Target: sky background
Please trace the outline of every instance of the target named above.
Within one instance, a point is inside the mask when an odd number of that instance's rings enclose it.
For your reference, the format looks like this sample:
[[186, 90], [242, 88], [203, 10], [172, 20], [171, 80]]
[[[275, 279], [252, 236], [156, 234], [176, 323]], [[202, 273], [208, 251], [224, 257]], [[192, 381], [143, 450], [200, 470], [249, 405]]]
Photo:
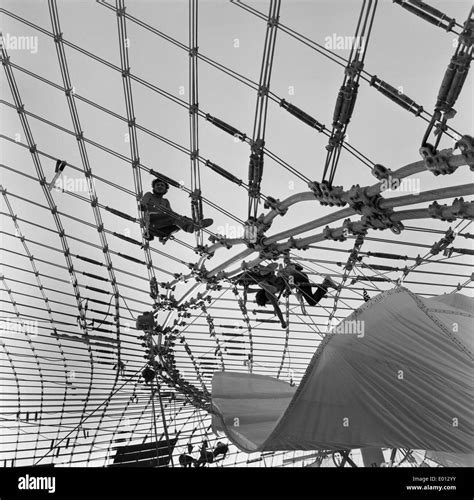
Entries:
[[[396, 87], [432, 113], [441, 80], [454, 50], [455, 36], [425, 22], [388, 0], [379, 2], [364, 68]], [[54, 303], [55, 318], [69, 323], [64, 332], [79, 332], [74, 320], [76, 306], [65, 263], [53, 219], [48, 211], [30, 202], [47, 206], [28, 150], [3, 139], [1, 143], [1, 180], [38, 267], [48, 298]], [[371, 160], [392, 169], [420, 160], [418, 149], [427, 125], [361, 81], [356, 107], [348, 131], [348, 141]], [[277, 36], [270, 90], [330, 127], [338, 90], [343, 80], [343, 68], [280, 31]], [[266, 23], [227, 1], [199, 1], [199, 52], [258, 83]], [[84, 200], [82, 165], [76, 138], [31, 117], [27, 118], [39, 150], [82, 170], [66, 167], [62, 178], [74, 181], [73, 195], [52, 190], [59, 211], [80, 220], [61, 216], [72, 253], [104, 262], [102, 250], [85, 244], [101, 245], [97, 230], [78, 221], [94, 224], [93, 212]], [[188, 53], [127, 20], [131, 72], [183, 100], [188, 101]], [[269, 103], [265, 146], [312, 180], [321, 180], [326, 153], [327, 137], [304, 125], [273, 102]], [[61, 28], [65, 39], [120, 67], [120, 56], [115, 12], [95, 2], [58, 1]], [[361, 3], [355, 0], [317, 1], [283, 0], [279, 21], [324, 46], [327, 36], [353, 36]], [[2, 258], [5, 281], [1, 292], [3, 315], [10, 318], [15, 312], [6, 289], [10, 287], [23, 317], [48, 320], [41, 295], [10, 216], [1, 217]], [[251, 136], [257, 92], [199, 60], [199, 107]], [[126, 116], [121, 74], [66, 46], [69, 73], [76, 93], [120, 115]], [[189, 147], [189, 111], [132, 80], [132, 92], [137, 123], [185, 147]], [[131, 164], [86, 143], [92, 173], [128, 190], [123, 192], [96, 179], [95, 186], [100, 203], [137, 217]], [[4, 14], [0, 23], [4, 36], [37, 36], [37, 51], [8, 49], [11, 62], [62, 86], [61, 72], [52, 38]], [[146, 267], [116, 255], [120, 253], [144, 260], [143, 250], [107, 233], [120, 288], [134, 316], [151, 308]], [[250, 149], [204, 120], [199, 121], [200, 154], [246, 182]], [[13, 70], [25, 109], [71, 131], [72, 125], [65, 94], [19, 71]], [[290, 342], [293, 361], [284, 360], [286, 379], [299, 380], [321, 337], [313, 323], [323, 325], [334, 302], [330, 296], [310, 316], [292, 315], [293, 331]], [[127, 12], [183, 43], [188, 44], [188, 1], [127, 1]], [[129, 158], [128, 124], [75, 99], [85, 137]], [[190, 187], [190, 157], [138, 130], [138, 145], [141, 163]], [[276, 325], [257, 322], [271, 315], [252, 315], [255, 338], [254, 371], [274, 376], [281, 365], [285, 332]], [[451, 261], [465, 266], [433, 264], [424, 268], [457, 276], [411, 274], [405, 285], [416, 293], [435, 295], [450, 291], [470, 273], [471, 259], [456, 257]], [[244, 221], [247, 216], [247, 192], [201, 165], [202, 195]], [[367, 241], [362, 250], [389, 252], [416, 258], [443, 235], [409, 230], [397, 236], [390, 232], [370, 232], [370, 237], [389, 239], [389, 243]], [[296, 255], [315, 260], [307, 263], [315, 282], [328, 271], [337, 281], [342, 268], [335, 263], [346, 260], [352, 241], [341, 243], [324, 242], [320, 247]], [[306, 184], [267, 158], [261, 188], [263, 194], [281, 199], [307, 190]], [[286, 216], [276, 218], [268, 236], [334, 212], [335, 208], [307, 202], [292, 206]], [[369, 168], [343, 150], [334, 183], [349, 188], [354, 184], [369, 185], [376, 181]], [[4, 392], [14, 400], [26, 390], [22, 385], [50, 394], [65, 395], [63, 361], [59, 370], [47, 373], [51, 384], [41, 389], [27, 363], [21, 386], [5, 383]], [[47, 1], [1, 0], [1, 7], [52, 32]], [[63, 341], [68, 361], [76, 365], [76, 392], [84, 395], [90, 384], [91, 372], [85, 344]], [[185, 335], [200, 364], [216, 350], [205, 321], [192, 315], [195, 323]], [[121, 323], [129, 327], [123, 338], [124, 355], [131, 373], [139, 369], [141, 352], [130, 312], [121, 302]], [[449, 124], [463, 134], [472, 134], [472, 72], [455, 107], [459, 112]], [[417, 177], [421, 191], [472, 182], [472, 175], [465, 166], [452, 175], [436, 177], [425, 171]], [[233, 295], [227, 291], [211, 308], [217, 325], [242, 324], [242, 316]], [[1, 134], [24, 143], [25, 139], [16, 110], [2, 104], [0, 123]], [[101, 209], [105, 229], [140, 240], [139, 226]], [[172, 273], [187, 273], [187, 266], [152, 251], [158, 281], [169, 281]], [[469, 13], [470, 2], [447, 0], [429, 2], [462, 24]], [[192, 249], [171, 241], [164, 246], [154, 240], [152, 247], [190, 264], [199, 258]], [[97, 368], [96, 400], [85, 405], [85, 411], [92, 410], [111, 387], [111, 365], [104, 365]], [[214, 218], [213, 232], [227, 231], [230, 237], [241, 228], [233, 220], [205, 204], [204, 216]], [[337, 317], [343, 318], [361, 302], [362, 286], [346, 287]], [[32, 345], [12, 335], [4, 341], [17, 367]], [[190, 200], [185, 192], [171, 188], [167, 196], [174, 210], [190, 215]], [[40, 328], [38, 351], [60, 357], [60, 344]], [[107, 270], [74, 258], [75, 269], [107, 278]], [[245, 248], [241, 246], [219, 251], [207, 266], [209, 270]], [[409, 226], [446, 231], [450, 224], [432, 220], [410, 221]], [[184, 351], [177, 353], [181, 369], [195, 382], [193, 367]], [[229, 343], [228, 369], [247, 370]], [[111, 290], [109, 284], [78, 274], [79, 283]], [[47, 181], [53, 178], [55, 161], [40, 157]], [[14, 102], [2, 71], [1, 99]], [[389, 282], [367, 286], [371, 296], [392, 286]], [[127, 416], [103, 415], [116, 430]], [[248, 2], [266, 15], [269, 1]], [[193, 235], [179, 233], [176, 237], [194, 247]], [[110, 296], [83, 291], [84, 296], [108, 301]], [[142, 171], [143, 190], [147, 190], [153, 177]], [[179, 298], [193, 283], [179, 284], [175, 294]], [[405, 261], [376, 261], [381, 264], [403, 267]], [[9, 377], [8, 355], [4, 354], [4, 377]], [[216, 328], [225, 345], [226, 326]], [[441, 147], [453, 147], [453, 141], [444, 138]], [[49, 423], [57, 426], [60, 418], [56, 412]], [[16, 412], [9, 407], [3, 418], [9, 419]], [[334, 51], [347, 59], [349, 49]], [[468, 247], [469, 240], [460, 240], [454, 245]], [[241, 340], [248, 354], [249, 338]], [[102, 438], [106, 444], [110, 436], [105, 429]], [[2, 215], [9, 212], [2, 198]], [[150, 410], [143, 411], [150, 426]], [[462, 292], [472, 295], [472, 285]], [[212, 367], [206, 377], [209, 388]], [[394, 280], [400, 273], [388, 274]], [[9, 169], [34, 177], [28, 178]]]

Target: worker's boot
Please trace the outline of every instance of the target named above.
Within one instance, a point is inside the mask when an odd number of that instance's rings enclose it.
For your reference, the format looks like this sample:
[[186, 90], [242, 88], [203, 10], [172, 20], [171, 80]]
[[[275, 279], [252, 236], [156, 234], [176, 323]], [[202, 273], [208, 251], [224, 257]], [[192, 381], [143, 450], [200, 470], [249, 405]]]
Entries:
[[322, 287], [326, 288], [332, 288], [337, 290], [339, 287], [329, 275], [326, 275], [322, 284]]
[[206, 218], [194, 223], [194, 231], [198, 231], [202, 229], [206, 228], [212, 225], [214, 222], [212, 218]]

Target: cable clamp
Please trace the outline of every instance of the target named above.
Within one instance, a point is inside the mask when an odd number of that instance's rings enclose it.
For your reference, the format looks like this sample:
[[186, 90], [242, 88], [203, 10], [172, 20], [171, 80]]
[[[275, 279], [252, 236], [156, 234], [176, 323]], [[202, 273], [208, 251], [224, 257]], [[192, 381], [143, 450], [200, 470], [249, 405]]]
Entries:
[[452, 156], [453, 152], [452, 148], [447, 149], [437, 152], [431, 144], [428, 143], [421, 147], [419, 151], [424, 160], [425, 165], [426, 169], [433, 173], [435, 176], [442, 175], [450, 174], [455, 171], [455, 167], [449, 166], [449, 160]]
[[474, 138], [468, 135], [465, 135], [455, 143], [455, 148], [459, 148], [463, 157], [465, 158], [466, 162], [469, 166], [471, 171], [474, 171]]

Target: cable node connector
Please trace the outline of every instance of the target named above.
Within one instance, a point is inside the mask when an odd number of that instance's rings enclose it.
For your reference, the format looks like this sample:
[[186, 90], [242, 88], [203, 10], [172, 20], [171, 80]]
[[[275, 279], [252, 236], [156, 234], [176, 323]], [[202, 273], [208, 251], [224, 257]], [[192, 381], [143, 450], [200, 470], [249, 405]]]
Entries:
[[349, 77], [353, 79], [354, 78], [363, 70], [364, 64], [362, 61], [356, 60], [354, 60], [349, 63], [345, 69], [345, 74], [349, 76]]
[[392, 209], [381, 212], [383, 211], [374, 212], [372, 215], [364, 215], [361, 220], [361, 222], [371, 229], [382, 230], [389, 229], [395, 234], [400, 234], [404, 229], [404, 225], [399, 221], [393, 221], [390, 216], [394, 213]]
[[371, 171], [372, 175], [378, 179], [380, 181], [390, 179], [395, 179], [394, 175], [392, 170], [380, 164], [375, 164]]
[[470, 168], [471, 171], [474, 171], [474, 138], [468, 135], [464, 135], [463, 137], [456, 142], [455, 147], [460, 149], [462, 155], [465, 159], [467, 164]]
[[288, 210], [288, 208], [281, 209], [281, 201], [272, 197], [268, 196], [264, 203], [264, 208], [268, 209], [269, 208], [276, 211], [278, 214], [282, 216], [286, 214]]
[[259, 253], [259, 257], [262, 259], [269, 259], [273, 260], [278, 258], [281, 255], [282, 251], [278, 249], [276, 244], [272, 244], [263, 248]]
[[344, 235], [344, 231], [338, 228], [335, 229], [328, 226], [327, 225], [323, 231], [323, 237], [326, 239], [330, 239], [334, 241], [344, 241], [348, 238]]
[[470, 202], [465, 202], [462, 197], [454, 200], [451, 206], [445, 205], [441, 205], [435, 201], [428, 208], [429, 216], [435, 219], [451, 222], [455, 221], [457, 217], [472, 219], [474, 214], [474, 203]]
[[351, 221], [349, 218], [344, 220], [343, 225], [343, 232], [347, 234], [348, 233], [352, 235], [364, 235], [367, 233], [367, 229], [366, 225]]
[[258, 88], [258, 96], [260, 97], [264, 97], [268, 96], [269, 91], [269, 87], [265, 85], [263, 85]]
[[433, 173], [435, 176], [442, 175], [450, 174], [455, 171], [455, 167], [449, 166], [449, 160], [452, 156], [453, 152], [452, 148], [447, 149], [437, 152], [432, 144], [428, 143], [421, 147], [419, 151], [424, 160], [425, 165], [426, 169]]
[[471, 12], [471, 17], [465, 21], [463, 30], [459, 37], [459, 42], [465, 46], [466, 48], [470, 48], [474, 43], [474, 20], [472, 17], [472, 9]]
[[202, 256], [200, 257], [206, 256], [207, 259], [209, 259], [213, 257], [215, 252], [209, 252], [209, 246], [205, 245], [197, 245], [194, 251], [199, 255]]
[[221, 235], [210, 235], [208, 239], [211, 243], [216, 244], [221, 244], [219, 245], [224, 246], [228, 249], [232, 248], [232, 245], [227, 242], [227, 238], [225, 236]]
[[348, 203], [342, 198], [344, 194], [344, 190], [342, 186], [332, 186], [325, 180], [320, 183], [316, 181], [308, 183], [308, 186], [320, 203], [321, 205], [338, 206], [343, 207]]
[[272, 17], [267, 20], [267, 24], [269, 27], [273, 27], [278, 26], [279, 20], [279, 16], [275, 17]]

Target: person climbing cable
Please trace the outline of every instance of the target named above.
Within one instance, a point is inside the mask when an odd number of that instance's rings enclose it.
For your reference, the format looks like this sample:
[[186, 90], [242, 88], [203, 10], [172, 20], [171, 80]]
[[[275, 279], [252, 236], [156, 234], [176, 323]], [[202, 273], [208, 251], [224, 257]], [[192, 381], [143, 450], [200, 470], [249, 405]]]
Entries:
[[[224, 460], [229, 450], [228, 445], [220, 441], [216, 445], [216, 446], [212, 452], [208, 448], [207, 440], [204, 440], [202, 444], [200, 452], [200, 456], [198, 460], [192, 459], [195, 467], [201, 467], [209, 463], [213, 463], [218, 457], [222, 456], [222, 460]], [[181, 462], [181, 456], [180, 458], [180, 464]], [[184, 457], [183, 460], [184, 463]]]
[[[329, 288], [337, 289], [338, 286], [329, 275], [325, 276], [323, 281], [319, 286], [311, 283], [307, 274], [303, 272], [303, 266], [287, 261], [285, 267], [278, 272], [278, 275], [283, 278], [285, 282], [295, 287], [297, 295], [303, 297], [309, 306], [315, 306], [326, 296]], [[315, 291], [312, 291], [313, 287], [317, 287]]]
[[192, 456], [182, 453], [179, 457], [179, 462], [182, 467], [189, 468], [196, 464], [197, 461]]
[[214, 459], [214, 455], [212, 451], [208, 450], [208, 447], [207, 440], [204, 440], [201, 447], [200, 452], [200, 456], [199, 458], [194, 464], [195, 467], [201, 467], [205, 465], [207, 463], [213, 463]]
[[[319, 286], [311, 283], [307, 274], [302, 271], [304, 267], [286, 260], [286, 265], [275, 274], [277, 264], [275, 263], [265, 266], [259, 265], [249, 270], [247, 270], [237, 276], [236, 283], [244, 286], [247, 293], [256, 292], [255, 300], [259, 306], [264, 307], [269, 303], [271, 303], [281, 323], [282, 328], [286, 328], [287, 326], [278, 302], [283, 292], [290, 292], [293, 285], [296, 290], [296, 294], [301, 303], [303, 297], [309, 306], [315, 306], [326, 296], [329, 288], [337, 289], [338, 286], [329, 275], [326, 275], [323, 281]], [[252, 284], [258, 285], [261, 289], [252, 289], [248, 287]], [[314, 292], [311, 290], [316, 287]]]
[[[243, 285], [246, 293], [256, 293], [255, 300], [259, 306], [264, 307], [270, 302], [273, 306], [274, 310], [280, 321], [282, 328], [286, 328], [287, 325], [279, 305], [278, 300], [286, 287], [285, 281], [282, 278], [275, 275], [275, 271], [277, 267], [277, 263], [273, 263], [266, 266], [258, 265], [251, 269], [245, 271], [236, 277], [236, 284]], [[250, 288], [251, 285], [257, 285], [261, 288]], [[276, 295], [278, 293], [278, 299]]]
[[141, 208], [146, 213], [147, 229], [145, 239], [152, 241], [155, 235], [159, 237], [160, 241], [165, 242], [171, 234], [181, 229], [187, 232], [191, 233], [207, 227], [213, 224], [213, 219], [207, 218], [195, 223], [192, 219], [178, 214], [172, 210], [169, 201], [164, 196], [167, 192], [169, 188], [168, 183], [157, 178], [152, 181], [152, 192], [148, 192], [141, 198]]
[[287, 328], [287, 324], [283, 316], [283, 314], [280, 308], [278, 300], [274, 292], [269, 289], [273, 285], [263, 285], [261, 290], [256, 293], [255, 300], [257, 304], [261, 307], [266, 307], [267, 303], [271, 303], [274, 309], [275, 313], [278, 317], [280, 321], [281, 325], [283, 329]]

